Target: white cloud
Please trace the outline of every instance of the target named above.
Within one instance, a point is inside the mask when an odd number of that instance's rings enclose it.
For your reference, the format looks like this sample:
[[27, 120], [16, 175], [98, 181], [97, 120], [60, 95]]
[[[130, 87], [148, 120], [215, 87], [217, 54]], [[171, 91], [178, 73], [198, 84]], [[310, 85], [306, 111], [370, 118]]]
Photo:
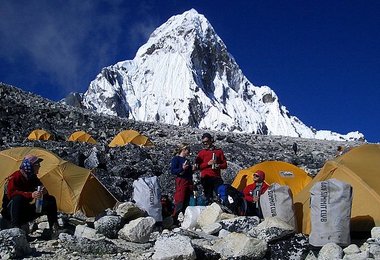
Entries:
[[[133, 58], [130, 53], [135, 52], [156, 26], [148, 14], [151, 8], [147, 2], [138, 1], [134, 4], [130, 1], [122, 1], [86, 0], [78, 1], [74, 0], [58, 1], [41, 0], [29, 1], [13, 1], [1, 1], [0, 6], [0, 58], [16, 65], [21, 60], [30, 61], [29, 69], [41, 74], [49, 75], [51, 82], [64, 89], [62, 93], [86, 88], [89, 80], [93, 79], [102, 67], [110, 65], [120, 60]], [[130, 57], [120, 56], [129, 54]]]

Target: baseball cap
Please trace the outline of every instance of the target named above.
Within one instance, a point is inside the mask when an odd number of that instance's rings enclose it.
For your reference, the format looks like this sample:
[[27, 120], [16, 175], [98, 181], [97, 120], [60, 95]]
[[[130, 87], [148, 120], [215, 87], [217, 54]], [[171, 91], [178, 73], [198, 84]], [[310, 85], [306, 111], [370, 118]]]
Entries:
[[37, 163], [39, 163], [43, 161], [43, 159], [38, 157], [34, 155], [26, 155], [24, 158], [24, 160], [27, 160], [33, 165]]

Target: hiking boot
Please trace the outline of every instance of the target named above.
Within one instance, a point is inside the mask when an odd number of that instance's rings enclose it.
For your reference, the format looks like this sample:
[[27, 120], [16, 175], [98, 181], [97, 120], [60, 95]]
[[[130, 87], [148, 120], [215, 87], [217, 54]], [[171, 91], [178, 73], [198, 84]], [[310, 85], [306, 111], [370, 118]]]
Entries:
[[50, 230], [51, 234], [51, 239], [54, 240], [58, 239], [59, 234], [60, 234], [59, 230], [59, 226], [56, 222], [55, 225], [54, 223]]
[[47, 229], [44, 229], [41, 235], [41, 239], [44, 240], [57, 240], [60, 233], [59, 230], [59, 225], [57, 224], [53, 224], [51, 228]]
[[29, 223], [27, 223], [22, 225], [21, 224], [20, 229], [24, 231], [26, 235], [29, 235], [30, 231]]

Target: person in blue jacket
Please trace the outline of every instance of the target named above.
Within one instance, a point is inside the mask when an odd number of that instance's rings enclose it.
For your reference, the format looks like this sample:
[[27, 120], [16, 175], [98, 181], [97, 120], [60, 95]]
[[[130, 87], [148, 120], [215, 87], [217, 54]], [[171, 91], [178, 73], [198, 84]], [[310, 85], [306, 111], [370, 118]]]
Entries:
[[187, 158], [190, 154], [190, 148], [189, 144], [185, 143], [181, 143], [174, 152], [174, 156], [171, 161], [171, 174], [176, 175], [175, 182], [174, 205], [173, 219], [175, 224], [178, 224], [178, 214], [182, 211], [184, 213], [187, 206], [189, 205], [190, 197], [193, 193], [193, 182], [192, 178], [193, 172], [193, 168], [189, 159]]

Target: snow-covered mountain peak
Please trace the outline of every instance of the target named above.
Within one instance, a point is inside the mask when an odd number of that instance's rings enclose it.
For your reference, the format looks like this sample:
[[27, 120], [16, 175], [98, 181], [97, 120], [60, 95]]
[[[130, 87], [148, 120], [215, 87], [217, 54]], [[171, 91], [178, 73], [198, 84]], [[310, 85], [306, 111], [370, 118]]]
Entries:
[[[309, 138], [322, 137], [328, 139], [326, 134], [317, 135], [317, 131], [305, 125], [296, 117], [291, 115], [285, 106], [281, 105], [275, 92], [268, 86], [254, 86], [244, 75], [233, 57], [229, 54], [225, 45], [206, 18], [195, 10], [191, 9], [180, 15], [173, 16], [166, 22], [155, 30], [145, 44], [139, 48], [134, 59], [119, 62], [114, 65], [104, 68], [91, 83], [87, 91], [83, 96], [83, 105], [98, 112], [143, 121], [158, 122], [213, 130], [289, 136]], [[331, 133], [331, 138], [347, 138], [347, 136]]]
[[155, 30], [150, 36], [149, 41], [138, 49], [135, 59], [141, 57], [147, 54], [149, 55], [158, 49], [161, 50], [165, 49], [166, 51], [183, 53], [190, 52], [193, 50], [195, 39], [204, 39], [208, 35], [216, 35], [214, 30], [211, 25], [205, 17], [197, 12], [194, 8], [181, 14], [171, 17], [170, 19]]

